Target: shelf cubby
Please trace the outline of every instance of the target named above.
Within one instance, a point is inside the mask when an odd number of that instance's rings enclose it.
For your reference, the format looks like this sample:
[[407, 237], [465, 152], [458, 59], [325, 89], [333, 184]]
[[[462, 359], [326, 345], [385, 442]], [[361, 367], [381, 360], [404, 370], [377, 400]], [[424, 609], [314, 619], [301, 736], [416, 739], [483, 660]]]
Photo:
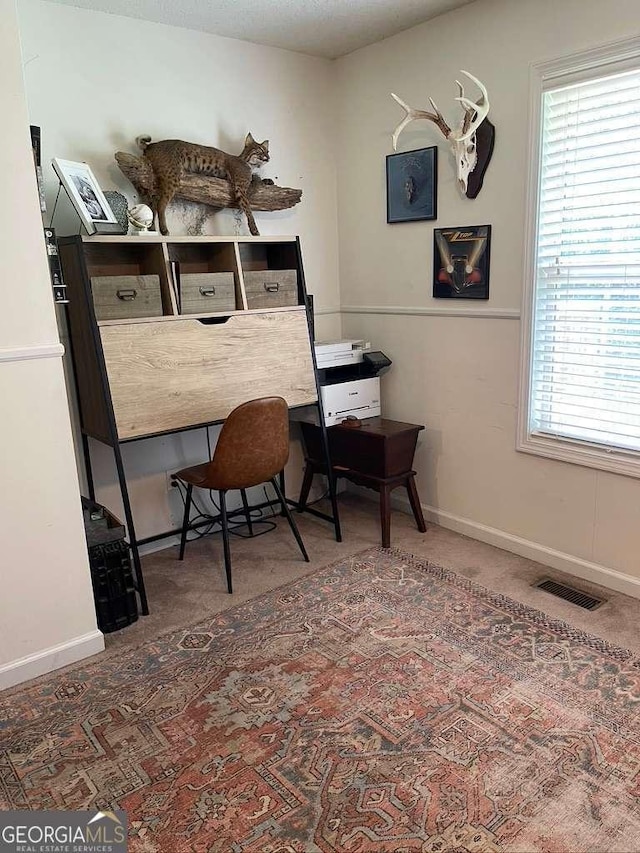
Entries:
[[192, 243], [182, 242], [173, 242], [169, 241], [166, 245], [169, 264], [170, 269], [176, 268], [178, 275], [187, 274], [220, 273], [232, 273], [234, 277], [235, 299], [235, 310], [246, 310], [246, 302], [239, 267], [239, 258], [236, 244], [232, 242], [201, 241]]
[[304, 290], [299, 267], [297, 252], [297, 244], [293, 242], [272, 242], [258, 243], [239, 240], [238, 246], [240, 265], [243, 276], [243, 284], [247, 285], [244, 279], [245, 273], [254, 273], [265, 271], [273, 272], [278, 271], [293, 271], [297, 287], [295, 293], [295, 303], [304, 304]]
[[122, 241], [118, 242], [87, 242], [83, 244], [87, 274], [89, 278], [108, 276], [123, 276], [158, 275], [159, 279], [163, 316], [173, 316], [178, 312], [173, 289], [169, 280], [164, 248], [161, 243], [139, 243]]

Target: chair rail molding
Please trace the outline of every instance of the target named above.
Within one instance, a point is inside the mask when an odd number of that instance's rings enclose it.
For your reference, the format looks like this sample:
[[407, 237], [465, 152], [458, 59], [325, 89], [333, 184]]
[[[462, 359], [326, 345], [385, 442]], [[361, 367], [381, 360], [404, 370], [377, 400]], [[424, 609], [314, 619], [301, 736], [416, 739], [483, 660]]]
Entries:
[[454, 317], [478, 319], [520, 320], [520, 311], [515, 309], [490, 309], [474, 307], [456, 308], [421, 306], [397, 306], [351, 305], [342, 305], [341, 312], [345, 314], [373, 314], [396, 315], [433, 316]]
[[62, 358], [66, 350], [60, 342], [54, 342], [45, 344], [37, 344], [19, 347], [0, 348], [0, 363], [5, 362], [12, 362], [46, 358]]
[[328, 306], [324, 307], [314, 307], [314, 315], [325, 315], [340, 314], [342, 310], [340, 306]]

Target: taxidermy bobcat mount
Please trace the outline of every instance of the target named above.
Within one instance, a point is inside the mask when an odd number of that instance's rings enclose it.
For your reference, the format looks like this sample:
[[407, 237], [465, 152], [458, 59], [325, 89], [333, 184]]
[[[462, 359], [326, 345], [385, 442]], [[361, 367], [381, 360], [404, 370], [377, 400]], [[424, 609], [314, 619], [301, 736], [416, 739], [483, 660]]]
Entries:
[[[175, 197], [188, 201], [206, 205], [215, 210], [240, 207], [234, 185], [225, 177], [218, 177], [208, 174], [189, 171], [180, 168], [181, 175]], [[157, 209], [157, 201], [160, 183], [156, 175], [152, 158], [144, 154], [140, 156], [126, 152], [115, 152], [115, 158], [121, 171], [131, 182], [135, 188], [140, 200]], [[281, 211], [296, 206], [301, 200], [302, 190], [288, 187], [277, 186], [270, 180], [262, 180], [254, 173], [247, 195], [251, 211]], [[146, 149], [152, 151], [155, 146], [165, 144], [161, 143], [152, 144], [145, 137]], [[187, 147], [189, 143], [179, 143]], [[222, 152], [218, 152], [223, 156], [229, 158]], [[194, 146], [197, 150], [203, 146]], [[205, 151], [216, 150], [204, 148]]]
[[179, 190], [185, 173], [193, 173], [225, 179], [229, 183], [231, 194], [238, 206], [245, 214], [251, 235], [259, 236], [249, 200], [249, 190], [251, 186], [254, 169], [269, 161], [268, 140], [258, 144], [249, 132], [246, 137], [243, 150], [238, 156], [229, 154], [217, 148], [176, 140], [165, 140], [153, 143], [150, 136], [139, 136], [136, 141], [144, 153], [144, 158], [151, 167], [155, 181], [154, 191], [150, 193], [150, 200], [158, 218], [160, 231], [164, 235], [168, 234], [166, 219], [166, 208]]

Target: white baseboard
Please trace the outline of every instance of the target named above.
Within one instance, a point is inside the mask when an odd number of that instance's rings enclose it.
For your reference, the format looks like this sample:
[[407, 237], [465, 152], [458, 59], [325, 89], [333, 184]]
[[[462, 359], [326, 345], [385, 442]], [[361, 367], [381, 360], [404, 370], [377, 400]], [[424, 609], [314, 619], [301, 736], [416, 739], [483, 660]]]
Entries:
[[140, 556], [143, 556], [151, 554], [176, 546], [180, 545], [180, 535], [169, 537], [139, 546], [139, 552]]
[[75, 638], [65, 643], [41, 651], [4, 665], [0, 665], [0, 690], [5, 689], [45, 674], [103, 651], [105, 647], [103, 634], [98, 630], [91, 633]]
[[[443, 527], [510, 552], [607, 588], [640, 599], [640, 579], [631, 576], [618, 571], [548, 547], [503, 531], [453, 514], [425, 504], [421, 504], [425, 519]], [[412, 515], [408, 499], [398, 494], [392, 496], [392, 506], [407, 514]], [[350, 485], [349, 490], [355, 491], [360, 495], [377, 501], [377, 494], [362, 487]]]

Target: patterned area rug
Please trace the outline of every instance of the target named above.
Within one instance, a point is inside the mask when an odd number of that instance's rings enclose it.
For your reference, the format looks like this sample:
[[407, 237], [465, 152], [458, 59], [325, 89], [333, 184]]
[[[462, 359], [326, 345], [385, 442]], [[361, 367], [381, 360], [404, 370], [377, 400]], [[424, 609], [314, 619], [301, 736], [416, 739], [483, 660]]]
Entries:
[[360, 851], [364, 853], [494, 853], [617, 853], [640, 852], [640, 667], [633, 655], [400, 551], [372, 549], [216, 616], [205, 624], [163, 636], [151, 644], [77, 668], [0, 697], [0, 808], [125, 809], [130, 820], [130, 850], [148, 853], [313, 853], [317, 851]]

